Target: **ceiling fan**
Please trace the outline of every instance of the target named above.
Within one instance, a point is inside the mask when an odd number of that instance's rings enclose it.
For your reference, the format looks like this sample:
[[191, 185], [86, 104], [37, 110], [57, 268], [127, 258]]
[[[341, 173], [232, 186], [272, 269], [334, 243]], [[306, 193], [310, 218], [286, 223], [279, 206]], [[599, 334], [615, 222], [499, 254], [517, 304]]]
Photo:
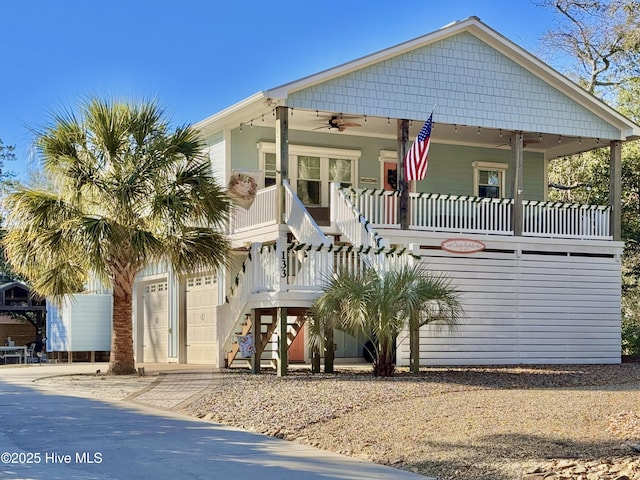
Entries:
[[337, 129], [341, 132], [350, 127], [360, 127], [361, 125], [360, 123], [354, 122], [347, 119], [341, 115], [333, 115], [325, 121], [321, 126], [314, 129], [314, 130], [318, 130], [326, 128], [331, 130], [332, 129]]

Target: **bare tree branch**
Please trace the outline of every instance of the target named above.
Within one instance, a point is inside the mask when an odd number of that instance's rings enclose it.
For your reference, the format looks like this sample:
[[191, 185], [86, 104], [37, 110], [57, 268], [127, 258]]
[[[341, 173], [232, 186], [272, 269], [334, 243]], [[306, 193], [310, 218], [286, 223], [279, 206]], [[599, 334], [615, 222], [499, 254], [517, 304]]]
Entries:
[[554, 10], [560, 14], [560, 21], [546, 33], [543, 39], [548, 51], [557, 56], [559, 51], [569, 55], [563, 60], [573, 61], [573, 76], [590, 93], [604, 96], [608, 93], [606, 87], [623, 85], [630, 78], [640, 76], [640, 0], [595, 0], [591, 1], [569, 0], [541, 0], [535, 3], [539, 6]]

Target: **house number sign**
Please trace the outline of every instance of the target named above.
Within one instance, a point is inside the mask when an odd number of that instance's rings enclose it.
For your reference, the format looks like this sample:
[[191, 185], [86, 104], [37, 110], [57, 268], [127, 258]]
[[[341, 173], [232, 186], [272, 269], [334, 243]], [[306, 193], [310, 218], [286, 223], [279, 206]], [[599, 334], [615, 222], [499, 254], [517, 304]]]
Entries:
[[281, 274], [281, 278], [286, 278], [287, 276], [287, 264], [286, 253], [283, 249], [282, 253], [282, 257], [280, 262]]
[[469, 254], [481, 251], [485, 249], [486, 245], [482, 242], [472, 239], [458, 238], [448, 239], [442, 242], [441, 243], [441, 248], [446, 251], [453, 253], [462, 254]]

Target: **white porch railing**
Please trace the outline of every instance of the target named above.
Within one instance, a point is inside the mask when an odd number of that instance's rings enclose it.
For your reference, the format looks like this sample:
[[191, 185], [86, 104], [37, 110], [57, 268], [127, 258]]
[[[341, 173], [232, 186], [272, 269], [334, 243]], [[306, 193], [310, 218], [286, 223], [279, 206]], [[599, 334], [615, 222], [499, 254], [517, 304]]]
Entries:
[[[277, 223], [276, 212], [277, 191], [276, 186], [272, 186], [259, 190], [253, 203], [249, 209], [236, 206], [232, 210], [229, 234], [252, 230]], [[289, 184], [285, 180], [284, 184], [285, 198], [285, 219], [295, 238], [304, 243], [321, 244], [327, 245], [331, 243], [321, 230], [297, 196], [292, 190]]]
[[512, 200], [437, 194], [423, 194], [411, 193], [410, 198], [410, 229], [501, 234], [512, 234], [511, 224]]
[[225, 350], [229, 348], [231, 340], [246, 312], [251, 296], [263, 293], [295, 292], [307, 294], [310, 302], [321, 293], [332, 273], [343, 270], [361, 272], [365, 267], [386, 268], [401, 266], [413, 261], [413, 257], [407, 248], [398, 250], [386, 248], [322, 245], [293, 244], [286, 246], [286, 281], [282, 283], [280, 275], [282, 268], [275, 245], [263, 246], [253, 243], [248, 257], [236, 277], [224, 304], [218, 307], [217, 316], [219, 341]]
[[[512, 221], [513, 207], [513, 199], [494, 199], [478, 197], [421, 193], [410, 193], [410, 229], [416, 230], [507, 235], [513, 235]], [[532, 201], [524, 200], [523, 205], [523, 235], [528, 236], [593, 239], [612, 239], [609, 224], [611, 210], [609, 206], [599, 206]], [[356, 245], [368, 243], [358, 243], [357, 232], [352, 233], [355, 229], [354, 218], [358, 218], [358, 223], [379, 229], [398, 229], [397, 217], [389, 210], [397, 208], [398, 193], [364, 189], [348, 189], [348, 201], [336, 203], [339, 209], [335, 210], [332, 202], [332, 216], [347, 237]]]
[[286, 222], [294, 236], [299, 242], [316, 245], [329, 245], [331, 242], [324, 234], [311, 216], [298, 197], [292, 190], [288, 182], [284, 181], [285, 199], [285, 208]]
[[252, 292], [253, 288], [253, 256], [256, 254], [253, 245], [249, 255], [243, 264], [231, 288], [229, 293], [225, 298], [225, 303], [217, 307], [217, 324], [216, 329], [218, 337], [218, 345], [224, 345], [224, 350], [227, 350], [227, 343], [234, 332], [237, 325], [245, 312], [248, 299]]
[[254, 242], [251, 247], [247, 258], [243, 263], [225, 298], [225, 303], [217, 307], [217, 321], [218, 345], [224, 345], [223, 349], [227, 351], [232, 336], [235, 332], [239, 323], [244, 317], [250, 297], [261, 292], [275, 292], [279, 284], [279, 267], [274, 246], [263, 246]]
[[360, 213], [374, 225], [383, 225], [387, 228], [400, 228], [398, 217], [399, 192], [395, 191], [362, 189], [357, 191], [349, 188], [350, 198]]
[[554, 237], [569, 237], [589, 239], [597, 239], [610, 238], [610, 214], [611, 210], [609, 206], [598, 206], [549, 202], [523, 201], [524, 210], [523, 219], [523, 234], [531, 236]]
[[255, 200], [249, 209], [237, 206], [233, 207], [231, 214], [230, 227], [230, 234], [258, 228], [268, 225], [272, 225], [276, 223], [276, 187], [272, 186], [260, 190], [257, 192]]

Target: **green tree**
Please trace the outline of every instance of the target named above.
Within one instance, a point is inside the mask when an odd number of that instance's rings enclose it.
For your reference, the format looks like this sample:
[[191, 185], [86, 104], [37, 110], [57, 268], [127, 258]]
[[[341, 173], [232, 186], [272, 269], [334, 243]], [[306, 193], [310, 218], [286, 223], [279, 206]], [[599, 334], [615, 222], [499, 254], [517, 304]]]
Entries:
[[415, 335], [410, 341], [412, 371], [417, 372], [419, 368], [418, 335], [420, 327], [431, 323], [446, 325], [451, 329], [458, 323], [462, 310], [458, 293], [444, 277], [433, 276], [421, 264], [389, 270], [370, 268], [358, 273], [347, 271], [340, 272], [330, 278], [323, 293], [315, 302], [311, 310], [312, 317], [310, 342], [317, 351], [322, 351], [324, 338], [335, 328], [358, 338], [367, 338], [374, 346], [373, 374], [377, 376], [393, 376], [395, 369], [395, 346], [397, 338], [406, 326]]
[[[554, 9], [559, 15], [560, 21], [547, 32], [544, 41], [547, 52], [553, 52], [554, 56], [549, 62], [564, 65], [560, 68], [589, 92], [609, 101], [621, 112], [637, 123], [640, 119], [640, 86], [640, 3], [636, 0], [540, 0], [537, 4]], [[640, 153], [637, 142], [623, 144], [621, 181], [622, 185], [622, 239], [625, 243], [622, 259], [622, 292], [623, 354], [640, 354], [640, 291]], [[551, 161], [549, 171], [550, 199], [574, 202], [605, 205], [609, 203], [609, 178], [608, 149], [604, 148], [572, 157]]]
[[[622, 189], [621, 234], [625, 245], [622, 257], [622, 325], [623, 354], [636, 356], [640, 354], [640, 280], [640, 146], [637, 141], [625, 143], [622, 149], [622, 160], [621, 183]], [[550, 163], [549, 177], [551, 186], [564, 185], [563, 189], [554, 188], [550, 189], [550, 199], [580, 203], [606, 205], [609, 201], [609, 150], [604, 148], [574, 156], [555, 160]], [[640, 91], [637, 81], [631, 80], [616, 88], [616, 98], [619, 111], [635, 121], [640, 120]]]
[[28, 278], [34, 290], [44, 296], [58, 299], [67, 294], [79, 292], [90, 277], [99, 279], [111, 288], [113, 297], [113, 319], [110, 374], [129, 374], [135, 372], [132, 331], [132, 288], [136, 275], [145, 267], [156, 262], [168, 261], [179, 275], [200, 268], [214, 268], [225, 263], [229, 243], [221, 232], [229, 211], [229, 202], [218, 182], [212, 175], [210, 163], [198, 132], [190, 126], [171, 127], [162, 108], [153, 102], [131, 102], [112, 100], [90, 99], [83, 103], [77, 113], [70, 111], [54, 115], [51, 124], [37, 135], [37, 145], [51, 188], [40, 189], [18, 186], [7, 195], [8, 229], [4, 244], [11, 266]]
[[[5, 145], [0, 138], [0, 191], [4, 192], [9, 184], [10, 180], [13, 176], [6, 168], [6, 163], [8, 162], [15, 161], [16, 158], [14, 153], [15, 147], [11, 145]], [[15, 278], [19, 278], [11, 269], [6, 260], [6, 256], [3, 249], [0, 253], [0, 276]], [[3, 227], [4, 219], [0, 214], [0, 239], [5, 235], [5, 231]]]
[[7, 181], [7, 176], [11, 176], [5, 169], [5, 163], [9, 161], [15, 161], [16, 157], [14, 151], [15, 151], [15, 147], [11, 145], [5, 145], [0, 138], [0, 177], [3, 181]]

